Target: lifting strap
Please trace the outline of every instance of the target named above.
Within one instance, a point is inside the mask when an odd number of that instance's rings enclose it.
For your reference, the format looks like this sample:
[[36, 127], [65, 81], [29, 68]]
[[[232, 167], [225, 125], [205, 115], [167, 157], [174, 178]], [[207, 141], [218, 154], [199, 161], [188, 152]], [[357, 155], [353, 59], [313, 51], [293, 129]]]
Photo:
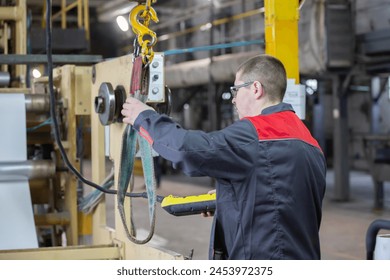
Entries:
[[[122, 136], [122, 145], [121, 158], [119, 170], [118, 193], [117, 199], [118, 203], [118, 210], [128, 238], [133, 242], [137, 244], [145, 244], [150, 241], [154, 234], [156, 215], [156, 184], [153, 159], [152, 148], [148, 142], [130, 125], [127, 125]], [[148, 236], [142, 240], [137, 239], [131, 211], [131, 232], [127, 225], [124, 204], [125, 196], [128, 189], [130, 186], [130, 192], [133, 192], [133, 183], [131, 180], [136, 155], [137, 141], [141, 156], [149, 208], [150, 230]], [[130, 93], [135, 98], [145, 103], [147, 99], [147, 92], [148, 66], [143, 65], [141, 55], [134, 58], [133, 66], [130, 89]]]
[[[137, 244], [144, 244], [150, 241], [154, 234], [156, 215], [156, 183], [153, 158], [153, 151], [151, 146], [131, 125], [127, 125], [122, 136], [122, 144], [120, 165], [119, 169], [118, 192], [117, 201], [121, 219], [128, 239]], [[147, 102], [149, 71], [149, 65], [153, 58], [154, 53], [152, 48], [155, 44], [157, 40], [156, 34], [148, 28], [150, 20], [157, 22], [158, 20], [155, 10], [151, 6], [152, 0], [147, 0], [145, 5], [139, 5], [132, 10], [130, 14], [130, 19], [133, 29], [137, 36], [134, 42], [133, 65], [130, 86], [130, 95], [144, 103]], [[133, 190], [133, 182], [132, 178], [133, 174], [134, 163], [136, 155], [137, 142], [141, 156], [146, 189], [149, 211], [150, 231], [146, 238], [142, 240], [136, 238], [136, 234], [132, 216], [133, 212], [130, 208], [130, 216], [131, 231], [127, 225], [124, 204], [126, 193], [129, 187], [131, 193]], [[143, 38], [148, 35], [151, 41]], [[140, 17], [143, 23], [139, 22]]]

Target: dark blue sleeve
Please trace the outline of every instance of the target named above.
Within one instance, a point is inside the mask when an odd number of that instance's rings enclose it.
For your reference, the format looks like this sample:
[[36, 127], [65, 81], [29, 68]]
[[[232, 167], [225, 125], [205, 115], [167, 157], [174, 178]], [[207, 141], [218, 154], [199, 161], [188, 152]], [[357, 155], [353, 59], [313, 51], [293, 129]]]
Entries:
[[165, 115], [161, 115], [151, 110], [147, 110], [139, 115], [134, 124], [135, 129], [144, 137], [153, 145], [154, 150], [164, 158], [172, 162], [175, 167], [181, 168], [184, 173], [190, 176], [209, 176], [214, 178], [234, 180], [239, 180], [247, 176], [250, 171], [254, 166], [256, 151], [258, 148], [258, 138], [255, 130], [250, 122], [246, 120], [241, 120], [224, 129], [218, 131], [207, 133], [202, 131], [188, 130], [182, 128]]

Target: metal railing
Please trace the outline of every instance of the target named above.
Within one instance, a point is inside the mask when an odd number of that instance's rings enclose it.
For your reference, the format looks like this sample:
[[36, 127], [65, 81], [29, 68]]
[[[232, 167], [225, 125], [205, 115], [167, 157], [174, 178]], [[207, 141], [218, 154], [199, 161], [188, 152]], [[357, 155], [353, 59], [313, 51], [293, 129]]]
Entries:
[[[56, 13], [52, 15], [52, 20], [59, 18], [61, 18], [61, 28], [66, 30], [67, 26], [67, 13], [72, 10], [76, 8], [77, 10], [77, 24], [78, 28], [83, 28], [85, 31], [87, 41], [90, 39], [90, 33], [89, 10], [89, 0], [77, 0], [69, 4], [68, 5], [66, 0], [61, 0], [61, 10]], [[43, 10], [42, 23], [42, 27], [45, 28], [46, 24], [46, 1], [44, 1]]]

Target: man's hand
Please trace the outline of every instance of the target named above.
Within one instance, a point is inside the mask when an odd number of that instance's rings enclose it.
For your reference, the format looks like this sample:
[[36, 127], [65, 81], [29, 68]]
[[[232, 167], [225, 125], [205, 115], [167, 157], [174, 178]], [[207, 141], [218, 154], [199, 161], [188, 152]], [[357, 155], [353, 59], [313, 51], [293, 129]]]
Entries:
[[132, 97], [128, 97], [123, 105], [123, 108], [121, 112], [124, 117], [122, 122], [133, 125], [138, 115], [144, 111], [149, 110], [154, 110], [153, 108]]

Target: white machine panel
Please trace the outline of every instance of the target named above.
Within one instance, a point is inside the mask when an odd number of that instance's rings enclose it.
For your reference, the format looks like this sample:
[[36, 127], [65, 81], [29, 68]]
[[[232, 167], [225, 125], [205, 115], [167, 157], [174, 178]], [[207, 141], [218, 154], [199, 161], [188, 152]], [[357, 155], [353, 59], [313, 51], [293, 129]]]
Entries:
[[149, 68], [150, 73], [149, 76], [150, 77], [149, 82], [148, 102], [153, 103], [161, 103], [165, 101], [165, 85], [164, 62], [164, 54], [160, 53], [155, 53], [153, 60], [150, 65]]
[[[38, 244], [35, 226], [28, 179], [11, 180], [0, 177], [0, 250], [38, 248]], [[27, 157], [25, 99], [23, 94], [0, 94], [0, 117], [2, 121], [0, 123], [0, 131], [2, 135], [0, 138], [0, 162], [19, 161], [25, 161]]]

